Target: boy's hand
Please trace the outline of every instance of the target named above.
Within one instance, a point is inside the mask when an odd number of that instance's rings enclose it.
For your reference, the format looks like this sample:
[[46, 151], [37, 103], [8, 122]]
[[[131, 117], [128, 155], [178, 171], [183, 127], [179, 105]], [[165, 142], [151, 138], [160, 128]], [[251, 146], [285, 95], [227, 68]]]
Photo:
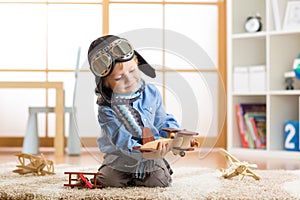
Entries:
[[144, 158], [151, 160], [157, 159], [165, 157], [165, 156], [171, 149], [168, 144], [169, 143], [163, 142], [159, 142], [157, 146], [157, 149], [143, 149], [142, 151], [143, 155], [143, 159]]

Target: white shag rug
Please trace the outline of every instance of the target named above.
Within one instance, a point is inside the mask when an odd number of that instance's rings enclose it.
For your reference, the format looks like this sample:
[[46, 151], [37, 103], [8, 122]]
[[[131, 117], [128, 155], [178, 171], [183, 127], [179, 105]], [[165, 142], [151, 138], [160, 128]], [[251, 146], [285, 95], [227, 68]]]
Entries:
[[221, 173], [216, 169], [188, 167], [184, 168], [174, 168], [173, 181], [172, 186], [167, 188], [151, 188], [139, 187], [117, 188], [91, 189], [84, 188], [80, 189], [67, 187], [63, 185], [68, 182], [68, 175], [64, 174], [65, 171], [73, 171], [96, 172], [99, 166], [91, 166], [55, 165], [55, 175], [37, 176], [31, 174], [21, 175], [12, 172], [16, 167], [17, 163], [10, 163], [6, 164], [0, 164], [0, 200], [11, 199], [70, 199], [74, 200], [81, 199], [89, 199], [93, 200], [102, 199], [168, 199], [175, 200], [180, 199], [184, 200], [191, 199], [300, 199], [300, 170], [293, 171], [277, 170], [255, 170], [263, 178], [258, 181], [250, 177], [245, 177], [242, 181], [237, 177], [228, 180], [221, 177]]

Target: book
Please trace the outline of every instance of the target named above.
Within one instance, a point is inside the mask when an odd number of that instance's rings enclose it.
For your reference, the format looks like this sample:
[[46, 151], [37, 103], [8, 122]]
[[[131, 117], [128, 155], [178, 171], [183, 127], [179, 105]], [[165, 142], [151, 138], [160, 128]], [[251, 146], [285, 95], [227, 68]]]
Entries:
[[253, 139], [253, 148], [260, 149], [265, 149], [266, 147], [266, 114], [263, 112], [257, 112], [251, 113], [253, 112], [247, 112], [244, 117], [245, 117], [245, 120], [248, 127], [249, 141], [251, 137], [252, 141]]
[[255, 128], [257, 131], [257, 133], [259, 137], [261, 144], [261, 149], [266, 149], [266, 144], [267, 140], [266, 135], [266, 116], [264, 115], [265, 116], [261, 115], [263, 116], [256, 117], [253, 119], [255, 123]]
[[250, 117], [249, 119], [250, 121], [253, 133], [253, 134], [255, 137], [255, 148], [258, 149], [262, 149], [262, 144], [259, 136], [258, 131], [256, 127], [255, 121], [255, 117]]
[[254, 130], [252, 124], [250, 120], [249, 113], [245, 113], [244, 118], [246, 124], [247, 130], [247, 134], [246, 136], [248, 140], [249, 146], [249, 148], [254, 149], [255, 149], [257, 145], [256, 143], [257, 139], [254, 133]]
[[236, 114], [238, 126], [239, 131], [241, 140], [242, 142], [242, 146], [245, 148], [249, 148], [249, 144], [247, 135], [246, 130], [247, 132], [246, 127], [244, 121], [244, 119], [242, 109], [238, 103], [235, 107], [236, 111]]
[[[266, 111], [266, 104], [264, 103], [240, 103], [235, 105], [236, 115], [237, 119], [238, 129], [240, 134], [242, 145], [245, 148], [251, 148], [253, 147], [252, 142], [252, 137], [249, 136], [246, 123], [244, 118], [245, 114], [249, 112], [256, 113], [265, 113]], [[248, 140], [251, 139], [250, 141]]]

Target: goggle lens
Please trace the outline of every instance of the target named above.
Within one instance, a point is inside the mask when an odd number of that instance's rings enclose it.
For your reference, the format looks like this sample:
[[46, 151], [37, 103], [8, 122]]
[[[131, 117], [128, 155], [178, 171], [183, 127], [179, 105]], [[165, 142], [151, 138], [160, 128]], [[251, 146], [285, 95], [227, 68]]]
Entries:
[[114, 57], [121, 59], [128, 56], [132, 55], [133, 51], [133, 49], [131, 45], [126, 41], [122, 40], [120, 40], [117, 45], [113, 46], [111, 50], [111, 54], [112, 53]]
[[91, 61], [91, 69], [97, 76], [102, 77], [107, 76], [110, 72], [112, 67], [113, 59], [117, 61], [125, 61], [131, 59], [134, 53], [133, 47], [131, 46], [129, 42], [123, 39], [118, 39], [110, 44], [110, 45], [103, 49], [100, 49], [93, 57]]
[[102, 54], [98, 56], [92, 61], [92, 69], [97, 76], [102, 77], [107, 75], [111, 67], [112, 62], [111, 57], [107, 54]]

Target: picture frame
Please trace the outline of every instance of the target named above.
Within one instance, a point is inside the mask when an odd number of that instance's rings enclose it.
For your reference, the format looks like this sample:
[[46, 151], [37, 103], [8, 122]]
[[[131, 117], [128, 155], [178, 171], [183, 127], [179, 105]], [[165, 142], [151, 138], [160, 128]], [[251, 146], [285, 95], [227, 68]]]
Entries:
[[289, 1], [287, 3], [284, 20], [283, 27], [284, 30], [300, 29], [300, 1]]

